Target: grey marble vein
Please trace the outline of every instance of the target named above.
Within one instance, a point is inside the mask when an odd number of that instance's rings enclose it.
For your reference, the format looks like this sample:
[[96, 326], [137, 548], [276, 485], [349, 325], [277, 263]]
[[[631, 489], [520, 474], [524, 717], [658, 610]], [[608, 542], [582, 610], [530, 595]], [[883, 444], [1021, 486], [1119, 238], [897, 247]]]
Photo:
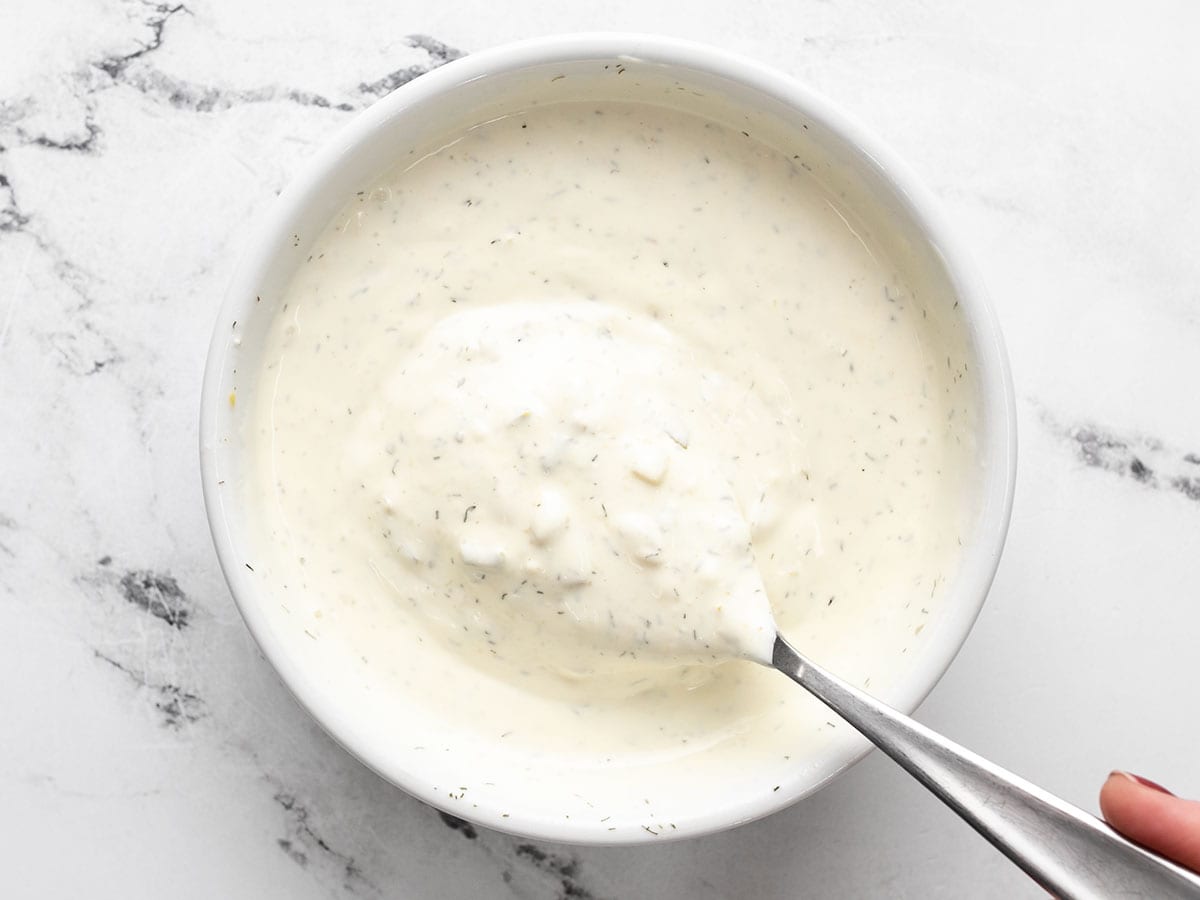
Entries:
[[355, 858], [334, 848], [315, 828], [308, 809], [295, 795], [281, 788], [274, 793], [273, 800], [285, 814], [286, 836], [277, 839], [276, 844], [296, 865], [306, 869], [311, 866], [322, 866], [331, 871], [345, 892], [352, 895], [373, 897], [381, 895], [380, 888], [365, 877]]
[[431, 37], [424, 35], [410, 35], [408, 39], [412, 45], [426, 51], [429, 57], [429, 64], [425, 65], [416, 64], [397, 69], [378, 79], [368, 82], [361, 82], [358, 86], [358, 91], [362, 94], [374, 97], [381, 97], [419, 76], [432, 68], [463, 56], [463, 52]]
[[0, 173], [0, 188], [4, 195], [3, 203], [0, 207], [0, 232], [7, 232], [18, 231], [28, 223], [28, 218], [22, 213], [17, 202], [15, 192], [6, 174]]
[[190, 14], [190, 10], [183, 4], [167, 4], [138, 0], [148, 13], [142, 25], [150, 31], [150, 39], [140, 44], [136, 49], [127, 53], [107, 56], [93, 63], [96, 67], [115, 79], [119, 78], [133, 61], [140, 59], [157, 50], [163, 43], [168, 22], [178, 14]]
[[580, 855], [565, 846], [555, 847], [541, 843], [509, 837], [487, 829], [475, 826], [463, 819], [438, 811], [438, 817], [449, 830], [458, 834], [477, 850], [500, 866], [502, 882], [517, 896], [535, 898], [552, 897], [556, 900], [601, 900], [605, 896], [589, 883]]
[[186, 725], [197, 723], [208, 714], [204, 701], [193, 692], [177, 684], [156, 682], [145, 673], [99, 650], [93, 649], [95, 657], [122, 674], [137, 687], [145, 690], [155, 708], [161, 715], [161, 723], [168, 729], [179, 731]]
[[1176, 493], [1189, 500], [1200, 502], [1200, 452], [1167, 446], [1158, 438], [1138, 434], [1124, 433], [1092, 423], [1064, 425], [1044, 411], [1041, 418], [1049, 428], [1069, 442], [1075, 457], [1084, 466], [1109, 472], [1148, 488]]
[[151, 67], [146, 67], [138, 71], [122, 76], [121, 83], [147, 96], [181, 110], [204, 113], [226, 110], [238, 105], [258, 103], [288, 103], [343, 112], [354, 112], [364, 107], [360, 104], [347, 101], [337, 101], [313, 92], [277, 85], [268, 85], [245, 88], [222, 88], [194, 83], [168, 75]]
[[574, 855], [547, 848], [534, 843], [525, 842], [515, 845], [515, 854], [517, 858], [528, 861], [534, 868], [559, 882], [560, 898], [578, 898], [578, 900], [597, 900], [596, 895], [580, 882], [580, 860]]
[[16, 552], [4, 541], [5, 533], [15, 531], [18, 527], [17, 521], [8, 516], [0, 512], [0, 552], [11, 559], [16, 557]]
[[143, 570], [130, 570], [121, 575], [119, 585], [122, 595], [129, 603], [178, 630], [187, 628], [193, 611], [191, 602], [181, 589], [172, 575]]

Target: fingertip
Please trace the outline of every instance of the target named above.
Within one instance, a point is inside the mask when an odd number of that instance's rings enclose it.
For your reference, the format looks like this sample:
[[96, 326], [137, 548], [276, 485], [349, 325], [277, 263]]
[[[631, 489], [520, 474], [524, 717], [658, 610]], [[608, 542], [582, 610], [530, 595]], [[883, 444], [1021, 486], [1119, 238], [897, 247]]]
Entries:
[[1117, 827], [1127, 806], [1128, 792], [1140, 787], [1128, 772], [1113, 769], [1100, 789], [1099, 802], [1102, 814], [1107, 821]]
[[1194, 870], [1200, 867], [1200, 803], [1180, 799], [1156, 783], [1124, 771], [1118, 770], [1111, 773], [1100, 790], [1100, 805], [1103, 816], [1114, 828], [1128, 837]]

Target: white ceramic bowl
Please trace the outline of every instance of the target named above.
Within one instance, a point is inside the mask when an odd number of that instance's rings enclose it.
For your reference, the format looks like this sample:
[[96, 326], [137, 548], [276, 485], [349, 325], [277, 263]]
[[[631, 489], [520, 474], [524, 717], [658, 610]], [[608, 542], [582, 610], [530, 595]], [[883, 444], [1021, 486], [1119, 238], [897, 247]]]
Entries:
[[887, 223], [893, 252], [948, 304], [955, 300], [969, 334], [979, 392], [977, 511], [956, 579], [902, 679], [873, 688], [901, 710], [912, 711], [939, 680], [963, 643], [979, 611], [998, 564], [1010, 513], [1016, 458], [1015, 414], [1008, 368], [996, 320], [951, 228], [907, 167], [853, 119], [790, 78], [747, 59], [684, 41], [640, 35], [596, 34], [542, 38], [485, 51], [451, 63], [405, 85], [354, 119], [310, 162], [278, 200], [243, 256], [218, 317], [205, 372], [200, 435], [204, 495], [218, 558], [243, 617], [266, 656], [302, 704], [348, 750], [387, 779], [425, 801], [488, 826], [543, 839], [596, 843], [652, 841], [704, 834], [768, 815], [815, 791], [854, 763], [867, 750], [863, 742], [842, 742], [796, 764], [775, 790], [748, 791], [715, 784], [696, 785], [711, 794], [703, 808], [674, 818], [675, 828], [660, 836], [634, 827], [613, 832], [598, 824], [522, 808], [518, 791], [505, 803], [481, 801], [476, 808], [455, 806], [433, 789], [433, 776], [411, 760], [400, 762], [311, 671], [306, 670], [266, 624], [260, 587], [244, 565], [249, 513], [236, 491], [245, 463], [241, 431], [227, 398], [234, 389], [244, 390], [277, 298], [307, 249], [343, 202], [384, 170], [408, 147], [504, 110], [516, 93], [527, 98], [533, 84], [547, 99], [570, 98], [579, 80], [556, 78], [620, 65], [626, 79], [664, 80], [715, 96], [740, 110], [761, 129], [802, 133], [813, 158], [823, 160], [822, 178], [843, 192], [850, 205], [867, 206]]

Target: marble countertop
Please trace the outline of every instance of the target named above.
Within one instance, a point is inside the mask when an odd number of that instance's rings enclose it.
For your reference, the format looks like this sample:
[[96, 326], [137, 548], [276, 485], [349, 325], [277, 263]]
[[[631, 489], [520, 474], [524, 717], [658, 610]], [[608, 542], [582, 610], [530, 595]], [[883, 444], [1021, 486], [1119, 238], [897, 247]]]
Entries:
[[798, 77], [857, 114], [899, 150], [931, 186], [981, 264], [1009, 342], [1020, 414], [1021, 460], [1010, 540], [989, 603], [961, 656], [920, 712], [920, 719], [1088, 809], [1110, 767], [1138, 770], [1184, 793], [1200, 794], [1200, 715], [1196, 648], [1200, 625], [1200, 174], [1199, 6], [1186, 2], [1044, 2], [1022, 14], [1013, 4], [803, 2], [399, 3], [382, 2], [10, 0], [0, 14], [0, 688], [4, 712], [0, 766], [5, 895], [17, 897], [427, 897], [612, 898], [1041, 896], [1011, 866], [876, 753], [817, 796], [765, 821], [706, 839], [630, 850], [536, 845], [447, 819], [380, 781], [333, 744], [294, 703], [253, 646], [224, 585], [207, 532], [197, 470], [197, 411], [204, 354], [221, 293], [251, 223], [300, 163], [344, 121], [391, 88], [457, 54], [536, 33], [619, 28], [674, 33], [753, 55]]

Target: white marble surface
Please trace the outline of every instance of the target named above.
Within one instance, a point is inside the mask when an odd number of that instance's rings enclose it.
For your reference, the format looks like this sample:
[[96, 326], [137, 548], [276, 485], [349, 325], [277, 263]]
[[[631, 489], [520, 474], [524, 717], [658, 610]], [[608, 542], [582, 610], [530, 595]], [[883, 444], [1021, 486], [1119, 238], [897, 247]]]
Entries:
[[1200, 7], [1190, 2], [1045, 2], [1036, 4], [612, 1], [503, 4], [188, 0], [185, 7], [136, 2], [2, 0], [0, 21], [0, 785], [3, 895], [17, 897], [961, 897], [1041, 896], [989, 848], [876, 754], [820, 795], [766, 821], [704, 840], [640, 849], [549, 848], [447, 823], [352, 762], [296, 707], [252, 645], [219, 574], [205, 525], [197, 472], [196, 423], [203, 356], [217, 304], [249, 224], [312, 149], [386, 87], [439, 60], [438, 43], [471, 50], [535, 33], [604, 28], [673, 32], [748, 53], [794, 74], [855, 112], [905, 155], [932, 187], [978, 257], [1008, 337], [1020, 406], [1021, 464], [1011, 538], [989, 603], [963, 654], [919, 714], [925, 721], [1088, 808], [1111, 766], [1140, 770], [1182, 791], [1200, 795], [1197, 636], [1200, 632], [1200, 101]]

